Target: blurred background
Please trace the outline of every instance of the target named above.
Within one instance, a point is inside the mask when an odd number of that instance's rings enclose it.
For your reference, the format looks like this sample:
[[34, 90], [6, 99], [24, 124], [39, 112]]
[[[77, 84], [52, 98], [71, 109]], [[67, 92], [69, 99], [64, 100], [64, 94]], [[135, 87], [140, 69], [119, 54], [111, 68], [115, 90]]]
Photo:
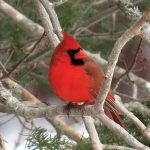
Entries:
[[[66, 0], [64, 3], [54, 6], [63, 30], [68, 32], [76, 38], [81, 44], [83, 48], [101, 58], [107, 60], [115, 42], [135, 21], [128, 17], [124, 12], [120, 10], [119, 5], [114, 4], [109, 0]], [[13, 72], [10, 77], [23, 87], [30, 91], [34, 95], [42, 101], [48, 104], [55, 104], [62, 105], [64, 103], [58, 99], [52, 91], [48, 82], [48, 70], [50, 58], [50, 48], [46, 46], [45, 47], [39, 46], [28, 58], [27, 60], [16, 69]], [[3, 12], [0, 6], [0, 60], [8, 72], [28, 53], [27, 49], [35, 39], [30, 34], [25, 32], [17, 23], [13, 21], [5, 14]], [[35, 119], [31, 121], [28, 121], [21, 117], [12, 114], [0, 113], [0, 134], [6, 143], [5, 143], [8, 150], [19, 150], [24, 149], [27, 137], [32, 133], [33, 129], [39, 127], [46, 128], [53, 137], [55, 134], [55, 130], [51, 124], [44, 119]], [[131, 69], [131, 72], [149, 82], [150, 80], [150, 44], [138, 37], [136, 37], [129, 42], [123, 49], [117, 65], [126, 70]], [[142, 104], [150, 109], [150, 92], [149, 88], [143, 88], [143, 86], [135, 83], [133, 78], [132, 80], [128, 74], [120, 83], [116, 89], [116, 84], [119, 80], [119, 76], [114, 76], [112, 88], [115, 88], [114, 93], [127, 95], [122, 97], [123, 102], [139, 101]], [[36, 7], [31, 0], [4, 0], [10, 5], [28, 18], [41, 25]], [[76, 149], [85, 150], [91, 149], [89, 139], [81, 118], [65, 118], [68, 124], [88, 139], [77, 144]], [[103, 126], [97, 129], [102, 142], [111, 144], [113, 143], [126, 144], [121, 140]], [[122, 116], [129, 132], [133, 134], [136, 138], [146, 145], [150, 145], [150, 144], [138, 131], [126, 116]], [[146, 10], [150, 4], [150, 1], [146, 0], [131, 0], [139, 9], [142, 13]], [[147, 126], [150, 121], [150, 116], [142, 113], [134, 109], [134, 114]], [[135, 84], [136, 86], [137, 94], [136, 95], [137, 99], [131, 98], [135, 89]], [[52, 2], [56, 3], [60, 0], [54, 0]]]

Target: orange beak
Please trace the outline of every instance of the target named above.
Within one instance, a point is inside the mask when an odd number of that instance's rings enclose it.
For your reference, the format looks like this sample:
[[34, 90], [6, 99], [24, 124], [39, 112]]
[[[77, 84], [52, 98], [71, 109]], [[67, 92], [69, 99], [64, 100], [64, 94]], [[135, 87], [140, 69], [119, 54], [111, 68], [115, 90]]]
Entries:
[[79, 51], [79, 52], [75, 54], [75, 58], [77, 59], [81, 59], [87, 57], [87, 54], [82, 50]]

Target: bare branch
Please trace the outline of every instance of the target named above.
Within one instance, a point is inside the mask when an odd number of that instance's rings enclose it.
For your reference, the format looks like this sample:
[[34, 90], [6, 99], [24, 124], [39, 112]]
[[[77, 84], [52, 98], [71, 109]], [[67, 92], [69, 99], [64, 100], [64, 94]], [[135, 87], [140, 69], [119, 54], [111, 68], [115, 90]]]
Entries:
[[[141, 13], [138, 8], [139, 7], [135, 7], [135, 5], [130, 1], [132, 0], [112, 0], [112, 2], [116, 3], [119, 7], [126, 15], [129, 19], [133, 20], [137, 20], [140, 16], [141, 18]], [[142, 1], [143, 0], [138, 0], [138, 3]], [[137, 0], [136, 1], [137, 3]]]
[[1, 135], [0, 136], [0, 150], [7, 150], [5, 144], [5, 140], [3, 139]]
[[99, 114], [98, 113], [97, 118], [98, 118], [110, 129], [119, 136], [123, 138], [127, 143], [135, 148], [137, 148], [139, 150], [144, 150], [142, 149], [146, 150], [150, 150], [148, 147], [146, 147], [138, 141], [136, 139], [120, 126], [113, 121], [109, 118], [103, 113]]
[[[128, 18], [132, 20], [137, 20], [140, 16], [141, 18], [142, 14], [138, 8], [139, 7], [135, 7], [134, 3], [131, 2], [131, 0], [114, 0], [114, 1], [112, 0], [112, 2], [117, 4], [118, 6], [119, 4], [119, 8], [126, 14]], [[150, 43], [150, 39], [149, 34], [150, 36], [150, 30], [146, 30], [150, 28], [150, 24], [146, 22], [143, 26], [140, 33], [139, 34], [140, 36], [148, 42]], [[139, 0], [139, 2], [143, 1], [144, 0]], [[136, 2], [137, 4], [137, 1]]]
[[54, 117], [52, 119], [52, 117], [47, 120], [51, 122], [51, 123], [55, 128], [58, 134], [59, 133], [64, 134], [75, 141], [80, 141], [84, 138], [83, 137], [80, 133], [77, 132], [71, 127], [63, 121], [62, 120], [59, 116]]
[[[148, 81], [144, 80], [144, 79], [137, 76], [132, 73], [130, 73], [130, 77], [131, 79], [133, 78], [136, 83], [141, 86], [142, 86], [142, 88], [149, 90], [149, 87], [147, 85], [149, 84]], [[95, 60], [100, 64], [103, 66], [106, 66], [107, 62], [107, 61], [100, 57], [100, 58], [95, 57], [94, 55], [88, 52], [87, 52], [90, 56], [91, 57]], [[125, 72], [125, 70], [119, 67], [116, 67], [115, 74], [115, 76], [119, 76]], [[18, 22], [15, 22], [15, 20], [18, 18], [14, 19], [14, 22], [17, 23], [20, 27], [24, 26], [21, 24], [25, 24], [27, 23], [28, 25], [28, 22], [26, 21], [21, 20]], [[36, 32], [40, 30], [42, 28], [42, 30], [43, 31], [44, 30], [43, 27], [40, 26], [40, 25], [36, 26], [39, 27], [37, 31], [36, 29]], [[22, 15], [20, 12], [16, 11], [16, 16], [12, 16], [14, 17], [19, 16], [20, 13]], [[33, 31], [32, 33], [30, 30], [28, 30], [27, 34], [28, 33], [33, 35]], [[42, 32], [41, 32], [37, 38], [42, 37], [40, 36], [44, 33]], [[46, 55], [49, 55], [49, 52], [46, 51]], [[34, 25], [34, 21], [32, 25], [33, 27]], [[4, 2], [2, 1], [1, 3], [3, 4]], [[30, 20], [29, 22], [33, 22], [29, 19]], [[24, 30], [25, 28], [21, 28]], [[9, 18], [12, 19], [13, 21], [13, 18]], [[43, 54], [42, 57], [40, 58], [43, 58]], [[29, 28], [27, 28], [27, 29], [31, 29]], [[32, 44], [35, 45], [35, 44], [36, 43]], [[11, 14], [13, 14], [12, 12]], [[31, 60], [33, 60], [32, 58]], [[41, 54], [40, 55], [41, 57]]]
[[103, 145], [104, 149], [109, 150], [138, 150], [136, 149], [135, 149], [123, 146], [111, 145]]
[[55, 1], [54, 4], [56, 6], [58, 6], [63, 4], [67, 2], [69, 0], [58, 0], [60, 1]]
[[102, 40], [115, 40], [121, 36], [122, 34], [122, 32], [115, 33], [111, 34], [113, 33], [98, 33], [90, 32], [92, 33], [84, 34], [80, 34], [78, 37], [78, 39], [92, 38], [96, 38]]
[[135, 111], [135, 110], [143, 114], [144, 115], [146, 115], [150, 117], [150, 109], [144, 105], [139, 102], [135, 102], [131, 101], [133, 102], [124, 103], [124, 105], [127, 109], [131, 111]]
[[119, 100], [120, 99], [116, 98], [114, 103], [115, 103], [116, 108], [121, 112], [123, 112], [123, 114], [124, 114], [129, 118], [130, 118], [135, 125], [144, 136], [150, 141], [150, 132], [145, 132], [146, 128], [146, 127], [133, 113], [127, 110], [124, 106]]
[[41, 37], [41, 34], [42, 36], [44, 30], [43, 29], [41, 26], [35, 23], [26, 17], [18, 11], [4, 1], [2, 0], [0, 0], [0, 11], [3, 13], [12, 20], [19, 25], [19, 27], [25, 31], [31, 36], [36, 39], [37, 38]]
[[[6, 108], [8, 112], [17, 114], [22, 116], [27, 119], [32, 119], [38, 117], [42, 117], [51, 118], [58, 115], [66, 115], [65, 111], [64, 113], [64, 108], [61, 106], [50, 106], [37, 108], [33, 108], [25, 105], [26, 104], [21, 103], [14, 97], [12, 95], [0, 82], [0, 99], [1, 103], [4, 103]], [[93, 116], [99, 118], [106, 126], [117, 134], [123, 139], [130, 145], [140, 150], [150, 150], [150, 149], [138, 141], [124, 129], [106, 116], [104, 113], [98, 110], [95, 110], [95, 107], [91, 106], [87, 106], [86, 110], [85, 110], [84, 114], [89, 116]], [[77, 110], [71, 110], [70, 115], [71, 116], [77, 115], [82, 116], [83, 114], [83, 112], [81, 112]]]
[[[133, 97], [119, 92], [115, 91], [114, 93], [118, 95], [127, 99], [141, 102], [149, 101], [150, 99], [150, 97], [140, 98], [136, 98], [136, 99]], [[149, 84], [149, 83], [148, 82], [148, 84]], [[145, 89], [146, 89], [146, 88], [145, 87]]]
[[[0, 60], [0, 67], [5, 75], [6, 74], [8, 73], [5, 67]], [[1, 71], [1, 73], [2, 73], [2, 72]], [[0, 78], [1, 78], [1, 77], [0, 76]]]
[[141, 42], [142, 44], [142, 40], [141, 38], [136, 52], [135, 56], [131, 65], [127, 70], [126, 72], [121, 75], [117, 78], [117, 82], [113, 90], [116, 91], [117, 88], [123, 77], [124, 77], [130, 73], [128, 72], [131, 72], [134, 68], [135, 67], [138, 56], [140, 50]]
[[95, 105], [96, 106], [101, 107], [99, 108], [103, 109], [103, 105], [108, 92], [110, 88], [110, 86], [112, 79], [116, 64], [118, 60], [120, 52], [121, 52], [121, 50], [126, 43], [135, 36], [138, 35], [140, 30], [146, 21], [149, 19], [150, 15], [150, 7], [141, 18], [132, 26], [119, 38], [115, 44], [111, 54], [109, 57], [108, 62], [107, 69], [106, 67], [105, 81], [102, 87], [101, 92], [98, 96]]
[[46, 11], [43, 6], [39, 0], [34, 0], [34, 2], [38, 10], [40, 18], [41, 18], [45, 31], [49, 39], [49, 42], [52, 44], [50, 44], [53, 49], [58, 45], [59, 41], [55, 34], [54, 33], [52, 23], [51, 24], [50, 19]]
[[18, 135], [16, 140], [15, 143], [13, 150], [16, 150], [19, 145], [20, 145], [22, 136], [24, 135], [22, 134], [26, 131], [25, 130], [24, 126], [22, 126], [19, 134]]
[[61, 42], [63, 38], [61, 32], [62, 31], [58, 18], [56, 13], [55, 12], [53, 4], [51, 3], [47, 0], [40, 0], [40, 1], [43, 5], [47, 12], [50, 18], [52, 25], [54, 29], [54, 31], [58, 37]]
[[93, 120], [94, 119], [90, 116], [83, 116], [83, 118], [85, 125], [90, 137], [92, 144], [94, 150], [102, 150], [103, 148], [103, 146], [101, 142], [100, 141], [99, 136], [98, 138], [98, 133], [97, 133]]
[[[28, 101], [34, 104], [34, 106], [38, 107], [38, 106], [42, 107], [40, 106], [45, 106], [45, 104], [44, 104], [38, 99], [27, 90], [20, 85], [18, 84], [14, 81], [8, 78], [6, 78], [3, 82], [12, 92], [18, 96], [20, 96], [24, 101]], [[66, 135], [72, 139], [76, 141], [77, 141], [81, 140], [82, 136], [82, 135], [75, 131], [70, 127], [63, 121], [57, 117], [53, 116], [47, 120], [53, 125], [54, 125], [54, 126], [56, 130], [56, 131], [60, 131], [58, 132]], [[9, 110], [8, 107], [4, 107], [1, 103], [0, 107], [0, 111], [3, 112], [10, 112], [10, 108]]]
[[[43, 35], [39, 38], [41, 39], [38, 39], [34, 46], [32, 48], [30, 52], [31, 53], [26, 54], [18, 63], [14, 65], [12, 69], [7, 73], [5, 74], [1, 77], [0, 76], [0, 80], [4, 79], [4, 78], [8, 77], [21, 65], [32, 53], [36, 48], [38, 44], [39, 44], [42, 39], [44, 35], [44, 32]], [[6, 72], [6, 71], [5, 70], [5, 72]]]
[[[121, 10], [125, 11], [127, 15], [132, 20], [137, 20], [141, 15], [141, 14], [138, 8], [135, 7], [134, 4], [137, 4], [143, 0], [137, 0], [133, 3], [130, 2], [130, 0], [109, 0], [113, 3], [117, 4], [117, 6], [113, 6], [104, 11], [97, 14], [88, 20], [83, 24], [80, 24], [80, 25], [76, 27], [75, 35], [79, 35], [81, 32], [85, 31], [85, 29], [89, 28], [103, 20], [111, 16], [113, 12], [114, 13], [118, 13]], [[132, 8], [130, 10], [130, 6], [131, 4]], [[117, 7], [120, 6], [120, 9]], [[102, 0], [100, 0], [101, 3]], [[136, 10], [136, 12], [133, 11]]]
[[103, 20], [109, 17], [109, 15], [110, 17], [112, 13], [115, 13], [119, 11], [118, 7], [116, 6], [114, 6], [108, 9], [103, 12], [101, 12], [97, 14], [88, 20], [83, 24], [81, 24], [75, 28], [78, 28], [75, 30], [75, 34], [76, 36], [80, 34], [80, 33], [84, 31], [88, 28], [89, 28]]
[[[11, 94], [8, 90], [1, 87], [0, 93], [2, 102], [6, 104], [6, 106], [10, 108], [9, 110], [13, 112], [18, 113], [23, 116], [28, 118], [37, 117], [52, 117], [59, 114], [66, 114], [63, 112], [63, 108], [58, 106], [56, 108], [55, 106], [38, 108], [32, 108], [25, 105], [21, 103], [14, 97]], [[106, 78], [107, 76], [106, 82], [104, 85], [105, 88], [102, 99], [97, 103], [103, 107], [104, 106], [100, 104], [102, 104], [107, 94], [108, 90], [107, 88], [109, 88], [112, 77], [116, 63], [118, 59], [119, 54], [121, 50], [121, 49], [127, 41], [133, 37], [133, 36], [138, 34], [139, 30], [147, 18], [144, 18], [144, 17], [132, 27], [119, 39], [114, 48], [113, 52], [113, 56], [110, 60], [108, 64], [111, 66], [107, 67]], [[99, 117], [97, 116], [104, 124], [112, 130], [113, 130], [117, 133], [123, 138], [125, 137], [125, 141], [134, 147], [138, 149], [149, 149], [143, 145], [126, 132], [126, 131], [117, 125], [108, 118], [106, 117], [102, 111], [102, 109], [98, 109], [96, 113], [101, 115]], [[45, 24], [45, 29], [52, 29], [51, 31], [45, 31], [48, 33], [50, 41], [52, 42], [52, 48], [56, 48], [54, 47], [60, 42], [58, 40], [51, 38], [54, 37], [53, 30], [51, 22], [50, 24], [46, 25]], [[86, 111], [87, 115], [96, 115], [95, 112], [95, 108]], [[49, 20], [49, 16], [47, 15], [48, 16], [44, 16], [46, 11], [40, 15], [44, 18], [45, 17], [45, 20]], [[72, 113], [72, 115], [81, 115], [81, 113], [73, 110]], [[40, 2], [38, 6], [38, 3], [37, 5], [39, 9], [41, 13], [43, 8], [41, 6]], [[111, 68], [109, 72], [109, 67], [112, 67], [112, 70]], [[124, 38], [124, 42], [122, 43], [123, 38]], [[131, 29], [134, 27], [134, 30]], [[132, 31], [130, 34], [129, 31]], [[36, 1], [35, 1], [35, 2], [39, 3]], [[110, 65], [111, 64], [112, 62], [112, 65]], [[112, 128], [111, 126], [112, 124]]]
[[107, 0], [91, 0], [92, 5], [99, 5], [103, 3], [109, 1]]

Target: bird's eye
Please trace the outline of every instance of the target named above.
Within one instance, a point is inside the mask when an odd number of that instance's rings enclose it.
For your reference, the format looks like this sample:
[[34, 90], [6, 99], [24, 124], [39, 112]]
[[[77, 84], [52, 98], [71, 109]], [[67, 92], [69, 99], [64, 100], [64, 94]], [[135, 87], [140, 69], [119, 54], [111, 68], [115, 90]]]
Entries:
[[70, 49], [68, 50], [67, 51], [67, 52], [69, 55], [73, 55], [75, 53], [73, 51], [75, 50]]
[[83, 49], [80, 48], [76, 48], [78, 49], [68, 49], [67, 52], [71, 60], [71, 63], [74, 65], [83, 65], [84, 63], [83, 59], [77, 58], [76, 59], [75, 54], [81, 52], [79, 51]]
[[77, 53], [81, 50], [83, 49], [79, 48], [77, 49], [71, 49], [67, 50], [67, 52], [69, 55], [73, 55]]
[[82, 48], [78, 48], [77, 50], [76, 48], [76, 52], [80, 52], [78, 51], [82, 50]]

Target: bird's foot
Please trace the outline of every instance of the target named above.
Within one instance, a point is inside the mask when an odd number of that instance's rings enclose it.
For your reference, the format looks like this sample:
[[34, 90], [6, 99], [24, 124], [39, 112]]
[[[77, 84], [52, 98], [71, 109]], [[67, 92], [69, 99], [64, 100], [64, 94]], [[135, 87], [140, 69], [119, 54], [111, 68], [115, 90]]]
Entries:
[[81, 104], [77, 103], [69, 103], [65, 106], [64, 107], [64, 112], [66, 112], [69, 118], [69, 116], [72, 109], [73, 111], [73, 109], [78, 111], [82, 112], [82, 116], [84, 113], [85, 107], [85, 103], [79, 103]]

